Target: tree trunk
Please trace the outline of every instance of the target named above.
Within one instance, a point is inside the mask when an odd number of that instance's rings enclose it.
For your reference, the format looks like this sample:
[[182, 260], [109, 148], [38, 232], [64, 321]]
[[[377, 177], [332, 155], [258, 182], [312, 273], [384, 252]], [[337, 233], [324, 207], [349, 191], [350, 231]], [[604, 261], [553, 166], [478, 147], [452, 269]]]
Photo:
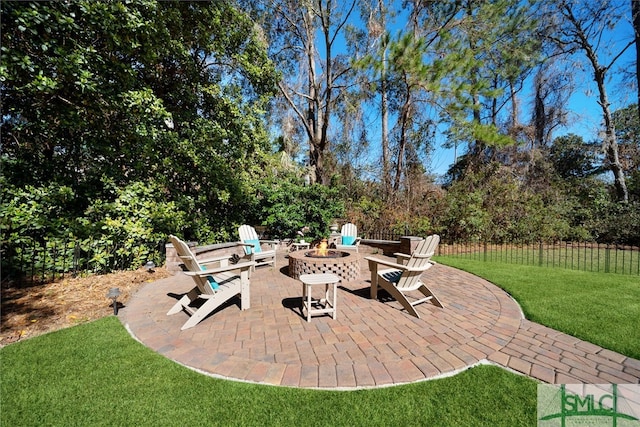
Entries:
[[631, 0], [632, 12], [632, 19], [635, 36], [636, 60], [636, 69], [637, 91], [638, 115], [640, 120], [640, 0]]
[[383, 181], [385, 197], [389, 198], [391, 191], [391, 179], [389, 153], [388, 122], [389, 118], [388, 109], [387, 89], [386, 60], [386, 46], [383, 50], [381, 81], [381, 132], [382, 155], [383, 171]]
[[600, 96], [600, 103], [603, 113], [605, 128], [605, 135], [603, 141], [603, 149], [612, 172], [614, 176], [614, 185], [618, 200], [625, 203], [628, 202], [628, 191], [625, 180], [624, 174], [624, 170], [620, 161], [617, 140], [614, 126], [609, 106], [608, 97], [604, 83], [604, 73], [600, 73], [596, 72], [597, 80]]
[[399, 191], [401, 179], [404, 169], [405, 159], [405, 150], [407, 143], [407, 131], [409, 124], [411, 112], [411, 102], [412, 104], [411, 89], [406, 81], [405, 98], [404, 103], [401, 109], [400, 116], [401, 127], [398, 145], [399, 145], [396, 164], [395, 177], [393, 188], [394, 191]]
[[624, 171], [619, 157], [619, 153], [614, 124], [612, 118], [605, 82], [606, 78], [606, 74], [609, 68], [600, 64], [596, 51], [588, 37], [581, 22], [574, 14], [572, 8], [572, 4], [564, 3], [562, 7], [565, 16], [573, 27], [576, 33], [576, 37], [574, 41], [580, 49], [584, 51], [593, 69], [593, 76], [598, 88], [599, 98], [598, 102], [601, 107], [603, 114], [604, 127], [603, 150], [607, 159], [608, 165], [614, 176], [614, 186], [618, 200], [624, 203], [628, 202], [628, 191], [625, 180]]
[[315, 38], [315, 33], [314, 17], [311, 10], [307, 10], [305, 14], [305, 24], [307, 44], [305, 47], [305, 54], [308, 62], [309, 72], [307, 77], [308, 91], [309, 94], [307, 104], [307, 127], [309, 142], [309, 165], [311, 169], [311, 183], [322, 182], [322, 156], [321, 143], [322, 137], [321, 132], [322, 126], [320, 125], [321, 117], [319, 98], [319, 91], [316, 83]]
[[541, 70], [534, 80], [535, 82], [535, 93], [533, 121], [534, 125], [534, 147], [543, 147], [545, 144], [545, 137], [547, 126], [547, 117], [545, 109], [545, 105], [542, 93], [542, 72]]

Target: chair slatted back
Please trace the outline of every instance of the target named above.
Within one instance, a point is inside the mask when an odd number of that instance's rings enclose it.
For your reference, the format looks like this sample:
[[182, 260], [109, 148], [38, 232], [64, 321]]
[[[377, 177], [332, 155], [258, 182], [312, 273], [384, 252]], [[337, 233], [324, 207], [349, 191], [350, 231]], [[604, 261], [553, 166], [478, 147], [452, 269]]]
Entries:
[[[244, 224], [246, 225], [241, 225], [238, 229], [239, 234], [241, 242], [246, 243], [251, 243], [259, 245], [259, 238], [257, 233], [254, 227]], [[245, 254], [250, 255], [252, 252], [252, 248], [248, 246], [243, 247]]]
[[357, 228], [355, 224], [351, 223], [347, 223], [342, 226], [341, 231], [341, 235], [344, 236], [348, 236], [357, 237]]
[[[181, 259], [188, 271], [194, 272], [201, 271], [202, 268], [196, 257], [187, 244], [176, 236], [170, 235], [169, 238], [173, 245], [180, 259]], [[194, 276], [193, 277], [198, 287], [202, 293], [208, 294], [212, 293], [211, 287], [209, 286], [208, 282], [204, 277]]]
[[431, 267], [430, 259], [434, 255], [440, 241], [440, 237], [434, 234], [419, 242], [416, 248], [408, 261], [406, 267], [417, 270], [418, 271], [404, 271], [396, 285], [399, 288], [404, 288], [411, 289], [416, 287], [422, 273]]
[[258, 240], [259, 238], [256, 231], [254, 227], [244, 224], [246, 225], [241, 225], [238, 230], [241, 241], [244, 242], [248, 240]]

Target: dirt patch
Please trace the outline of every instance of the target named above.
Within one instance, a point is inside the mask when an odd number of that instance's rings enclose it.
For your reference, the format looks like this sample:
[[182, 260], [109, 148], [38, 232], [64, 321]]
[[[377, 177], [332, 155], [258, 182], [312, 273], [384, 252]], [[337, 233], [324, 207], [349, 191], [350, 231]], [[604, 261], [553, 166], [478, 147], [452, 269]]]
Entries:
[[120, 292], [118, 299], [119, 307], [125, 306], [130, 297], [143, 285], [173, 275], [163, 268], [157, 268], [152, 272], [142, 269], [131, 271], [123, 271], [105, 275], [84, 277], [66, 278], [49, 284], [20, 288], [1, 288], [0, 347], [14, 342], [114, 314], [112, 300], [106, 297], [111, 288], [119, 288]]

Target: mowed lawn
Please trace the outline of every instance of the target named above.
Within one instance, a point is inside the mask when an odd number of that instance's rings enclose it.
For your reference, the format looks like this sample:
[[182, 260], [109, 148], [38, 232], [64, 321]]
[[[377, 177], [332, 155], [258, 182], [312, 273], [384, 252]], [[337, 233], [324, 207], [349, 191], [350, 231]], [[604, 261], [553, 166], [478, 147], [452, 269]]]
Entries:
[[530, 426], [536, 423], [536, 382], [494, 366], [479, 366], [452, 377], [401, 386], [353, 391], [324, 391], [268, 386], [216, 379], [198, 373], [171, 361], [145, 347], [133, 339], [115, 317], [111, 316], [103, 319], [13, 344], [0, 350], [2, 381], [0, 385], [1, 404], [0, 425], [6, 426], [286, 426], [310, 424], [316, 426], [408, 426], [417, 425], [452, 426]]
[[441, 263], [470, 272], [495, 284], [511, 294], [520, 305], [526, 317], [531, 320], [600, 346], [623, 354], [636, 359], [640, 359], [640, 276], [579, 271], [561, 268], [552, 268], [464, 259], [451, 256], [435, 257]]
[[[401, 425], [468, 426], [528, 426], [536, 424], [536, 381], [493, 366], [478, 366], [451, 377], [407, 385], [354, 391], [325, 391], [268, 386], [215, 379], [190, 370], [150, 350], [132, 338], [115, 316], [102, 319], [0, 348], [0, 425], [5, 426], [96, 426], [162, 426], [207, 425], [288, 426], [302, 423], [323, 426], [378, 426]], [[451, 257], [439, 257], [440, 262], [466, 270], [485, 278], [506, 290], [520, 303], [527, 318], [635, 358], [639, 357], [640, 282], [637, 277], [455, 259]]]

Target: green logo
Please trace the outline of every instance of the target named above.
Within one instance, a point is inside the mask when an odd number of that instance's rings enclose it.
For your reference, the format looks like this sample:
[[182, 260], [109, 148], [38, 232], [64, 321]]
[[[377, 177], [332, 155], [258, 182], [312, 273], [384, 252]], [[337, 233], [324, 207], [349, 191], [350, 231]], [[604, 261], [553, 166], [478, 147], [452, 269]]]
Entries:
[[619, 385], [615, 384], [605, 385], [586, 384], [568, 385], [538, 385], [538, 426], [543, 427], [559, 426], [563, 427], [578, 426], [610, 426], [615, 427], [640, 426], [639, 414], [634, 412], [634, 406], [638, 412], [640, 405], [640, 385]]

